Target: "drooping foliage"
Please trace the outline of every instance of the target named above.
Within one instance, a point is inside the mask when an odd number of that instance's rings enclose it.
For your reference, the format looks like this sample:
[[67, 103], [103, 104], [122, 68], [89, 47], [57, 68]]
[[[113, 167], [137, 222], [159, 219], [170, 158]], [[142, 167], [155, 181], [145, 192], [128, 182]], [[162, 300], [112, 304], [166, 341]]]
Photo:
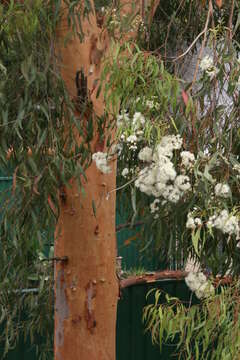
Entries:
[[[118, 2], [96, 1], [95, 6], [99, 19], [106, 27], [113, 40], [113, 48], [102, 76], [102, 80], [108, 79], [106, 87], [101, 86], [106, 98], [106, 114], [111, 121], [111, 127], [117, 125], [117, 140], [109, 139], [109, 157], [113, 156], [111, 147], [117, 144], [119, 197], [123, 198], [133, 226], [137, 219], [143, 221], [141, 244], [143, 256], [151, 255], [153, 249], [172, 267], [182, 266], [190, 255], [214, 273], [230, 271], [234, 276], [239, 274], [238, 224], [239, 218], [239, 178], [240, 174], [239, 155], [240, 146], [239, 127], [239, 84], [240, 72], [239, 49], [239, 5], [236, 1], [228, 2], [223, 6], [211, 1], [173, 1], [161, 2], [151, 23], [146, 19], [154, 3], [137, 14], [133, 3], [133, 15], [127, 16], [121, 13]], [[86, 128], [82, 129], [82, 114], [76, 115], [74, 104], [67, 93], [59, 71], [59, 65], [54, 45], [56, 27], [60, 16], [61, 1], [29, 1], [0, 3], [0, 167], [4, 174], [12, 177], [12, 187], [1, 193], [1, 248], [0, 259], [2, 266], [0, 295], [1, 323], [4, 328], [6, 351], [16, 342], [22, 330], [33, 335], [44, 331], [47, 348], [51, 348], [52, 300], [52, 262], [46, 261], [48, 250], [53, 244], [53, 235], [59, 211], [59, 193], [72, 177], [78, 178], [80, 188], [84, 172], [91, 159], [90, 141], [92, 137], [92, 123], [90, 118]], [[86, 0], [79, 13], [79, 6], [83, 1], [63, 1], [68, 10], [69, 34], [66, 41], [75, 33], [82, 41], [84, 30], [81, 26], [81, 16], [87, 16], [91, 10], [91, 2]], [[130, 42], [121, 43], [122, 33], [138, 33], [138, 46]], [[105, 119], [98, 119], [100, 136], [104, 135]], [[18, 318], [19, 310], [25, 309], [27, 316], [26, 323]], [[20, 291], [37, 286], [38, 295]], [[97, 155], [96, 159], [106, 165], [107, 156]], [[41, 356], [48, 357], [46, 350]], [[179, 316], [185, 316], [184, 310]]]
[[[0, 160], [1, 175], [12, 177], [11, 187], [1, 191], [0, 230], [0, 258], [1, 266], [0, 311], [1, 325], [4, 329], [1, 333], [1, 339], [5, 339], [5, 352], [17, 342], [19, 333], [30, 334], [33, 342], [35, 333], [45, 333], [44, 339], [49, 350], [52, 344], [53, 294], [53, 281], [52, 276], [53, 262], [46, 261], [53, 256], [54, 233], [59, 211], [59, 194], [64, 186], [68, 186], [69, 180], [74, 177], [78, 179], [80, 188], [84, 174], [84, 170], [91, 159], [89, 143], [91, 135], [82, 130], [82, 113], [76, 114], [74, 104], [66, 90], [60, 74], [60, 62], [57, 57], [55, 46], [55, 34], [57, 25], [61, 15], [60, 9], [61, 1], [29, 1], [20, 2], [16, 1], [1, 2], [0, 7]], [[78, 2], [65, 2], [68, 8], [69, 34], [74, 35], [78, 22], [76, 7]], [[38, 294], [31, 292], [30, 288], [37, 288]], [[86, 16], [91, 8], [84, 7]], [[43, 351], [41, 356], [46, 356], [47, 352]], [[19, 318], [21, 312], [23, 319]]]
[[159, 291], [155, 291], [155, 303], [145, 307], [143, 317], [147, 329], [151, 332], [153, 342], [161, 345], [166, 342], [173, 342], [176, 346], [177, 359], [209, 359], [213, 360], [224, 359], [238, 359], [239, 355], [240, 338], [239, 329], [239, 282], [225, 286], [218, 287], [218, 292], [213, 298], [203, 301], [200, 307], [198, 303], [193, 305], [187, 303], [181, 302], [178, 298], [170, 296]]
[[[195, 5], [191, 2], [183, 2], [178, 11], [168, 8], [169, 16], [172, 20], [169, 24], [169, 33], [158, 38], [157, 52], [141, 50], [145, 40], [145, 45], [151, 42], [151, 36], [148, 43], [140, 33], [141, 49], [129, 43], [119, 47], [106, 70], [110, 75], [106, 91], [108, 101], [115, 104], [121, 97], [122, 113], [117, 118], [120, 154], [118, 160], [120, 192], [131, 198], [132, 214], [130, 218], [133, 225], [135, 220], [140, 218], [145, 224], [142, 229], [143, 248], [153, 248], [149, 245], [154, 243], [159, 256], [166, 256], [170, 266], [182, 265], [190, 254], [205, 267], [211, 268], [214, 274], [226, 272], [231, 267], [231, 273], [239, 274], [239, 143], [239, 82], [240, 68], [239, 64], [238, 23], [237, 16], [239, 9], [236, 3], [231, 19], [227, 18], [228, 5], [221, 9], [201, 4]], [[195, 32], [187, 32], [186, 43], [182, 42], [181, 55], [178, 48], [174, 47], [174, 36], [170, 31], [174, 23], [186, 18], [190, 14], [199, 14], [205, 30], [201, 32], [198, 40]], [[158, 53], [165, 41], [170, 46], [171, 56], [164, 58], [164, 52]], [[171, 146], [171, 136], [180, 136], [182, 140], [180, 147]], [[156, 14], [165, 13], [165, 5], [160, 5]], [[143, 155], [144, 151], [153, 151], [148, 159]], [[184, 32], [183, 24], [179, 30], [182, 37]], [[165, 156], [160, 162], [159, 155]], [[151, 29], [157, 24], [153, 21]], [[227, 26], [231, 20], [231, 27]], [[115, 91], [111, 93], [113, 86]]]
[[[237, 359], [239, 355], [239, 294], [240, 222], [239, 202], [240, 196], [239, 179], [240, 169], [239, 102], [240, 78], [239, 41], [239, 4], [234, 1], [224, 4], [220, 1], [199, 2], [183, 1], [179, 2], [161, 2], [151, 28], [139, 33], [139, 48], [130, 42], [119, 48], [106, 71], [111, 73], [106, 91], [109, 102], [117, 103], [117, 97], [121, 99], [121, 112], [117, 119], [118, 134], [119, 194], [123, 200], [129, 199], [123, 211], [130, 213], [129, 220], [132, 226], [142, 220], [141, 248], [143, 256], [159, 254], [159, 258], [167, 262], [169, 267], [182, 268], [190, 257], [195, 265], [195, 273], [200, 268], [212, 279], [217, 275], [232, 275], [226, 289], [217, 290], [216, 283], [211, 284], [201, 272], [202, 281], [196, 281], [198, 275], [190, 273], [191, 283], [185, 282], [202, 301], [200, 305], [183, 304], [179, 299], [167, 297], [167, 303], [158, 302], [160, 294], [156, 291], [156, 303], [144, 309], [144, 317], [154, 342], [178, 341], [179, 358], [193, 359]], [[116, 90], [111, 94], [111, 87]]]

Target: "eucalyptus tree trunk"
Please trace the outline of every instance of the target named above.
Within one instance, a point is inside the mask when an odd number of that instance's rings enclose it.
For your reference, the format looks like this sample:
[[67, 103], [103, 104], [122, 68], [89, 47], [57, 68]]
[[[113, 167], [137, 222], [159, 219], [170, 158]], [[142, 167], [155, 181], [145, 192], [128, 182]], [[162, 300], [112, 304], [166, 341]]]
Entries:
[[[55, 268], [55, 344], [54, 348], [55, 360], [115, 360], [116, 312], [118, 296], [118, 283], [116, 275], [116, 265], [115, 212], [116, 205], [115, 191], [108, 197], [107, 193], [116, 187], [116, 163], [112, 162], [112, 170], [110, 174], [103, 175], [93, 163], [86, 171], [87, 180], [84, 185], [84, 190], [86, 195], [80, 194], [75, 179], [71, 183], [71, 188], [67, 188], [61, 206], [61, 211], [55, 241], [55, 256], [64, 260], [56, 263]], [[96, 100], [95, 80], [100, 77], [102, 66], [97, 64], [92, 72], [91, 65], [91, 39], [93, 34], [97, 38], [101, 30], [97, 27], [96, 17], [93, 13], [90, 17], [90, 22], [84, 21], [82, 26], [86, 35], [84, 43], [80, 43], [78, 36], [73, 36], [65, 48], [64, 40], [68, 31], [67, 20], [63, 16], [57, 35], [57, 52], [61, 59], [61, 73], [69, 92], [72, 97], [76, 96], [77, 90], [75, 80], [77, 72], [83, 68], [85, 74], [88, 78], [88, 88], [91, 94], [94, 112], [98, 115], [102, 115], [104, 110], [104, 103], [102, 93]], [[99, 150], [97, 129], [95, 127], [95, 137], [92, 143], [92, 149]], [[128, 1], [122, 0], [125, 12], [132, 11]], [[92, 200], [96, 205], [96, 215], [93, 211]], [[104, 50], [109, 47], [105, 38]], [[105, 144], [100, 144], [101, 151], [104, 151]]]
[[[111, 197], [106, 196], [108, 191], [115, 188], [116, 174], [116, 164], [112, 164], [111, 174], [103, 175], [93, 163], [86, 172], [87, 180], [84, 185], [85, 196], [80, 192], [74, 179], [71, 183], [71, 188], [65, 188], [64, 201], [61, 202], [61, 210], [55, 242], [55, 256], [61, 258], [67, 257], [67, 261], [59, 261], [55, 267], [55, 360], [82, 360], [86, 359], [93, 360], [113, 360], [115, 356], [115, 339], [116, 311], [118, 295], [118, 285], [115, 268], [116, 254], [115, 223], [115, 192], [111, 193]], [[86, 37], [85, 42], [81, 44], [77, 36], [72, 38], [64, 48], [64, 39], [68, 30], [67, 21], [63, 19], [60, 25], [57, 40], [58, 55], [61, 56], [61, 73], [71, 96], [77, 96], [75, 80], [77, 72], [83, 67], [85, 75], [89, 74], [90, 64], [89, 57], [91, 44], [90, 40], [91, 36]], [[94, 110], [98, 115], [102, 115], [104, 108], [103, 97], [96, 98], [93, 93], [91, 97]], [[83, 24], [85, 33], [98, 35], [99, 31], [92, 15], [90, 25], [87, 21]], [[88, 77], [88, 87], [90, 91], [94, 85], [95, 73]], [[98, 140], [97, 133], [92, 145], [94, 149]], [[93, 200], [96, 205], [96, 213], [93, 212]]]

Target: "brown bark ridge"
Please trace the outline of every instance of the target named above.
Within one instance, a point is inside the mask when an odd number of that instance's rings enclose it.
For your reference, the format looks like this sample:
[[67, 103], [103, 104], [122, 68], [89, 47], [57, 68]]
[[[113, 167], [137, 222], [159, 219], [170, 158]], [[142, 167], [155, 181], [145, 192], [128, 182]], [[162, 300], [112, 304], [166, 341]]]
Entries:
[[[55, 325], [54, 352], [55, 360], [115, 360], [115, 344], [116, 312], [119, 289], [116, 273], [115, 206], [115, 191], [108, 196], [108, 192], [116, 187], [116, 162], [112, 162], [112, 174], [103, 175], [93, 163], [86, 171], [87, 181], [84, 188], [86, 195], [80, 194], [75, 180], [71, 180], [71, 188], [65, 188], [64, 199], [61, 203], [60, 216], [55, 237], [55, 257], [65, 260], [55, 262]], [[83, 43], [80, 42], [77, 36], [72, 36], [65, 45], [64, 40], [69, 30], [67, 25], [66, 8], [63, 16], [57, 33], [56, 49], [61, 67], [61, 73], [70, 95], [74, 98], [77, 94], [76, 83], [76, 73], [82, 69], [88, 78], [87, 84], [94, 110], [97, 115], [102, 115], [104, 110], [103, 94], [96, 98], [95, 84], [100, 75], [102, 67], [101, 57], [108, 47], [108, 38], [99, 33], [102, 29], [98, 28], [95, 14], [91, 15], [89, 19], [83, 21], [82, 26], [86, 35]], [[98, 136], [96, 133], [92, 146], [97, 151], [104, 151], [104, 144], [100, 144], [102, 149], [98, 148]], [[96, 205], [96, 216], [93, 212], [92, 203], [93, 199]], [[93, 53], [93, 41], [97, 46]], [[63, 3], [62, 8], [67, 5]], [[123, 0], [123, 4], [128, 3]]]

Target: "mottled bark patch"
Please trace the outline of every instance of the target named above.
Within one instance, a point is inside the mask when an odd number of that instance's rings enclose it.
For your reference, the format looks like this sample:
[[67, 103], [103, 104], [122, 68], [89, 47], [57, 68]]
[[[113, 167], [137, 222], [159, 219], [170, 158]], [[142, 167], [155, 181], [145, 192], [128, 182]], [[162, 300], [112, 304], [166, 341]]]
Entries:
[[85, 318], [87, 323], [87, 327], [92, 334], [97, 324], [96, 323], [94, 310], [95, 304], [94, 298], [96, 297], [96, 284], [95, 284], [91, 281], [85, 286], [86, 291], [85, 310]]
[[64, 269], [60, 269], [57, 274], [56, 283], [56, 296], [55, 305], [57, 317], [56, 334], [55, 340], [56, 342], [56, 346], [57, 350], [61, 345], [62, 347], [64, 340], [64, 320], [68, 318], [69, 316], [69, 310], [67, 301], [66, 296], [66, 285], [64, 277]]

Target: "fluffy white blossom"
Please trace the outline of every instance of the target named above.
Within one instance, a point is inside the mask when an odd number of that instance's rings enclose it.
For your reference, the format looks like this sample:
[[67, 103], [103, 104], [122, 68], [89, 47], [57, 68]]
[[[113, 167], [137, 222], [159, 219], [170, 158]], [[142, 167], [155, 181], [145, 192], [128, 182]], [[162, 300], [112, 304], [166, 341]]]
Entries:
[[153, 213], [157, 212], [159, 210], [159, 206], [157, 205], [161, 202], [160, 201], [159, 199], [155, 199], [150, 205], [150, 212]]
[[168, 136], [164, 136], [161, 140], [159, 144], [156, 149], [156, 155], [158, 159], [162, 157], [162, 156], [166, 156], [172, 158], [173, 154], [173, 150], [177, 150], [181, 148], [182, 144], [182, 139], [179, 135], [175, 136], [174, 135], [170, 135]]
[[147, 100], [146, 101], [146, 105], [150, 110], [154, 109], [159, 110], [160, 106], [161, 105], [157, 102], [157, 98], [158, 97], [155, 96], [151, 97], [151, 99]]
[[135, 151], [136, 149], [137, 151], [137, 146], [136, 145], [132, 145], [128, 148]]
[[182, 151], [180, 154], [180, 155], [182, 159], [182, 164], [186, 169], [190, 169], [194, 164], [195, 160], [195, 158], [194, 154], [188, 151]]
[[178, 175], [176, 178], [174, 183], [180, 190], [185, 191], [189, 190], [191, 187], [190, 180], [188, 176], [182, 175]]
[[139, 152], [138, 157], [141, 161], [147, 162], [151, 162], [152, 161], [152, 157], [153, 153], [152, 149], [148, 147], [145, 147]]
[[196, 227], [194, 219], [192, 216], [188, 216], [186, 224], [186, 228], [193, 229], [193, 231]]
[[148, 195], [152, 195], [156, 197], [163, 197], [167, 201], [174, 203], [177, 203], [184, 193], [190, 189], [190, 180], [188, 176], [179, 175], [178, 177], [172, 161], [173, 151], [181, 148], [182, 144], [182, 140], [180, 136], [171, 135], [163, 137], [153, 153], [150, 148], [146, 147], [141, 150], [139, 154], [139, 160], [151, 163], [140, 171], [138, 178], [135, 182], [135, 186], [139, 188], [140, 191], [145, 193]]
[[153, 109], [155, 106], [154, 101], [152, 100], [148, 100], [146, 101], [146, 105], [149, 109]]
[[117, 116], [117, 126], [118, 128], [125, 124], [130, 122], [129, 115], [124, 109], [121, 114]]
[[101, 152], [97, 152], [92, 155], [92, 159], [96, 162], [97, 169], [98, 168], [102, 173], [107, 174], [111, 172], [111, 169], [108, 163], [108, 154], [106, 153]]
[[212, 295], [214, 295], [215, 291], [215, 290], [212, 284], [208, 281], [200, 286], [195, 292], [196, 297], [199, 299], [206, 298]]
[[172, 185], [168, 185], [167, 187], [166, 185], [164, 192], [162, 194], [163, 197], [167, 200], [173, 203], [177, 203], [180, 199], [182, 194], [181, 193], [178, 188], [177, 188]]
[[217, 75], [219, 71], [219, 69], [218, 69], [214, 66], [213, 59], [211, 56], [207, 55], [201, 60], [200, 64], [200, 68], [204, 71], [206, 72], [206, 73], [210, 78], [211, 79]]
[[234, 169], [237, 173], [237, 176], [236, 176], [239, 180], [240, 178], [240, 164], [235, 164], [233, 167], [233, 171]]
[[127, 137], [126, 141], [133, 144], [133, 143], [137, 142], [137, 136], [135, 135], [131, 135]]
[[224, 234], [235, 235], [237, 239], [240, 239], [240, 230], [238, 218], [236, 216], [229, 214], [228, 210], [223, 209], [219, 214], [220, 215], [214, 215], [210, 217], [207, 223], [207, 226], [211, 228], [212, 227], [214, 227], [222, 231]]
[[215, 195], [221, 197], [226, 198], [230, 197], [231, 193], [231, 192], [230, 188], [228, 184], [218, 183], [217, 185], [216, 183], [215, 190]]
[[133, 128], [136, 130], [143, 126], [145, 123], [145, 117], [139, 112], [135, 112], [134, 117], [133, 115], [132, 125], [133, 123]]
[[215, 66], [210, 69], [206, 70], [207, 75], [211, 78], [209, 79], [213, 79], [219, 72], [219, 68], [218, 70]]
[[207, 55], [201, 60], [200, 64], [200, 68], [204, 71], [208, 70], [209, 68], [213, 67], [213, 57], [209, 55]]
[[158, 162], [155, 167], [156, 171], [156, 182], [161, 183], [166, 183], [169, 181], [174, 181], [176, 177], [176, 172], [173, 164], [170, 160], [170, 159], [162, 157]]
[[215, 292], [213, 285], [207, 279], [205, 275], [201, 272], [188, 272], [190, 273], [186, 276], [185, 281], [187, 285], [190, 289], [191, 291], [195, 292], [196, 296], [200, 299], [208, 297], [214, 294]]
[[188, 213], [187, 217], [186, 228], [192, 229], [193, 230], [202, 225], [202, 223], [201, 219], [197, 217], [195, 218], [194, 218], [192, 213], [190, 213], [192, 212]]
[[125, 177], [129, 174], [129, 169], [128, 168], [124, 168], [122, 171], [122, 176]]

